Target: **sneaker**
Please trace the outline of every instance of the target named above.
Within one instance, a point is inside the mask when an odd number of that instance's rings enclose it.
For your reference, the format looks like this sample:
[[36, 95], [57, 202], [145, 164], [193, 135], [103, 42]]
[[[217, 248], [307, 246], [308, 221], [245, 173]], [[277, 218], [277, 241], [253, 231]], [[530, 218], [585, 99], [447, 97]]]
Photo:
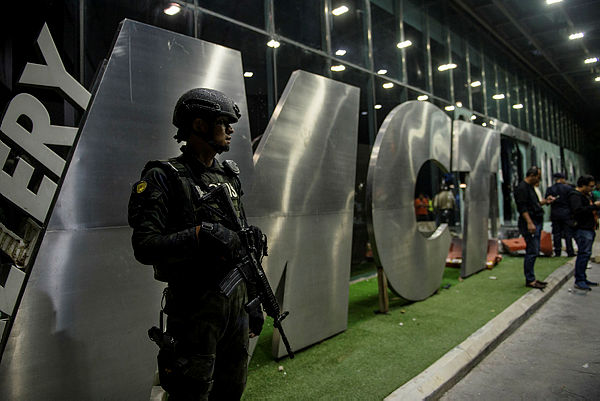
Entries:
[[592, 286], [598, 286], [599, 284], [598, 282], [594, 282], [592, 281], [586, 280], [586, 284], [591, 287]]
[[584, 281], [578, 281], [580, 282], [576, 282], [574, 286], [578, 289], [587, 291], [591, 291], [591, 289], [588, 284]]

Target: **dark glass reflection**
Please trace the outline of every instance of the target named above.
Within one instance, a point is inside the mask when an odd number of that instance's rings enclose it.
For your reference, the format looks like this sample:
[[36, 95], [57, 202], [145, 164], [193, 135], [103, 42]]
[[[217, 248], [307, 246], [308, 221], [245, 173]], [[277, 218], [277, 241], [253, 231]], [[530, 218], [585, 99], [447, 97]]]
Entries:
[[267, 66], [267, 55], [274, 50], [267, 46], [268, 37], [205, 13], [198, 13], [198, 37], [203, 40], [219, 44], [240, 51], [245, 75], [246, 93], [251, 133], [253, 139], [263, 134], [269, 120], [271, 112], [268, 102], [269, 76]]
[[397, 46], [400, 40], [399, 23], [399, 19], [396, 15], [396, 11], [392, 2], [387, 3], [380, 3], [381, 7], [371, 3], [371, 20], [373, 44], [373, 54], [375, 62], [375, 71], [386, 70], [384, 75], [392, 77], [399, 80], [403, 80], [401, 67], [402, 59], [401, 51]]
[[316, 49], [324, 49], [324, 9], [322, 1], [286, 0], [284, 1], [274, 1], [274, 7], [275, 29], [278, 34]]
[[[198, 0], [198, 6], [202, 7], [234, 19], [259, 28], [265, 28], [265, 6], [263, 0], [239, 0], [233, 1], [211, 0]], [[188, 0], [191, 4], [192, 0]]]
[[339, 50], [345, 51], [344, 55], [339, 57], [352, 63], [363, 66], [367, 65], [366, 23], [366, 18], [364, 6], [365, 3], [361, 0], [345, 0], [341, 1], [337, 0], [332, 2], [332, 10], [344, 5], [350, 10], [338, 16], [332, 16], [331, 36], [332, 52], [334, 55]]
[[406, 51], [407, 75], [408, 84], [426, 90], [427, 88], [427, 76], [428, 72], [426, 59], [427, 61], [426, 39], [424, 35], [424, 15], [420, 3], [413, 0], [408, 0], [403, 2], [403, 24], [405, 40], [409, 40], [413, 43]]

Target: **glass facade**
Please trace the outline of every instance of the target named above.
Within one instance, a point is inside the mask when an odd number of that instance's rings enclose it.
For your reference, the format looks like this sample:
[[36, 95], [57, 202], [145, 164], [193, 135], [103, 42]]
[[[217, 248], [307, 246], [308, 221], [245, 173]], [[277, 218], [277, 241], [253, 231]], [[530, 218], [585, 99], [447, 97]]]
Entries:
[[[33, 0], [22, 4], [13, 3], [3, 15], [2, 58], [0, 65], [0, 105], [4, 109], [18, 93], [26, 91], [42, 101], [56, 125], [77, 126], [83, 113], [54, 91], [37, 88], [25, 88], [17, 82], [27, 62], [43, 62], [35, 43], [43, 24], [47, 23], [67, 71], [90, 91], [103, 61], [108, 55], [120, 22], [128, 18], [239, 50], [243, 61], [250, 126], [253, 140], [261, 136], [292, 72], [300, 69], [348, 83], [361, 89], [358, 141], [361, 155], [368, 155], [378, 129], [389, 112], [398, 104], [425, 96], [438, 107], [458, 105], [463, 113], [474, 113], [473, 124], [484, 124], [496, 118], [578, 153], [582, 152], [582, 130], [565, 100], [542, 83], [540, 79], [503, 49], [464, 14], [456, 10], [450, 1], [398, 0], [242, 0], [234, 2], [211, 0], [179, 0], [180, 12], [168, 16], [164, 11], [169, 1], [72, 0], [52, 1]], [[0, 199], [7, 224], [17, 233], [25, 216]], [[357, 202], [361, 202], [369, 158], [361, 156], [357, 161]], [[3, 169], [11, 174], [17, 158], [28, 157], [2, 133], [1, 138], [12, 147], [11, 154]], [[29, 187], [35, 189], [44, 173], [58, 183], [58, 178], [32, 159], [36, 171]], [[56, 151], [66, 157], [69, 149], [57, 147]], [[277, 48], [266, 45], [272, 40], [278, 41]]]

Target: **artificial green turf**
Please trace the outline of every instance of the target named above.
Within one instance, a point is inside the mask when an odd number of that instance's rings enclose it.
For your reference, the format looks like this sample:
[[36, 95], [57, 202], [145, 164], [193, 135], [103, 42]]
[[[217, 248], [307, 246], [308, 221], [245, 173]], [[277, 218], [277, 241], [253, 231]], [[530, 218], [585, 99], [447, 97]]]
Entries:
[[[440, 291], [424, 301], [408, 304], [390, 293], [390, 314], [373, 314], [378, 307], [377, 279], [373, 278], [350, 285], [348, 327], [346, 331], [299, 352], [293, 360], [286, 358], [278, 362], [273, 360], [271, 354], [272, 321], [268, 318], [249, 366], [248, 381], [243, 400], [310, 400], [323, 399], [356, 400], [381, 400], [444, 355], [529, 290], [524, 286], [523, 257], [507, 257], [492, 270], [485, 270], [462, 281], [459, 280], [458, 269], [446, 268]], [[566, 262], [569, 258], [537, 258], [535, 269], [538, 278], [542, 279]], [[449, 284], [449, 289], [442, 289]]]

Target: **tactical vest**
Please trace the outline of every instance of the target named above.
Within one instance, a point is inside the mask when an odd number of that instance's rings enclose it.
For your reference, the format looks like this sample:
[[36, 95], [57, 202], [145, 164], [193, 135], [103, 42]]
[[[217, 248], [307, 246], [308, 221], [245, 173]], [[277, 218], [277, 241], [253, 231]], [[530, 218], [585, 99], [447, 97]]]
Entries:
[[[224, 161], [221, 166], [223, 171], [208, 170], [199, 176], [194, 175], [189, 168], [176, 158], [172, 158], [166, 161], [151, 161], [147, 163], [143, 171], [142, 176], [149, 170], [153, 168], [159, 168], [164, 171], [168, 179], [169, 195], [169, 216], [167, 221], [166, 232], [175, 232], [200, 225], [203, 221], [217, 223], [221, 221], [220, 217], [210, 212], [209, 208], [203, 207], [202, 196], [218, 185], [226, 185], [229, 191], [236, 214], [245, 224], [246, 220], [241, 201], [242, 189], [238, 175], [239, 171], [235, 162], [228, 160]], [[173, 278], [172, 271], [177, 270], [170, 265], [154, 265], [154, 276], [157, 281], [170, 282]]]

